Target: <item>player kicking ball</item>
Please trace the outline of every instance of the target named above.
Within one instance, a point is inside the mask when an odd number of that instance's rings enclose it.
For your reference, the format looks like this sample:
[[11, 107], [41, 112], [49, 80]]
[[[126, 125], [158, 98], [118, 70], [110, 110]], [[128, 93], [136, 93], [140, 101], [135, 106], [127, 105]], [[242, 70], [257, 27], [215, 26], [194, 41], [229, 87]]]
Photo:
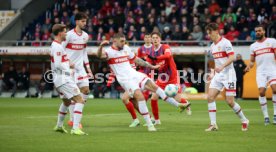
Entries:
[[254, 65], [255, 59], [257, 65], [256, 78], [259, 91], [259, 100], [264, 117], [264, 122], [265, 126], [270, 124], [269, 114], [268, 116], [267, 100], [265, 95], [266, 91], [267, 84], [269, 84], [270, 85], [273, 92], [272, 100], [274, 109], [274, 113], [273, 124], [276, 125], [276, 64], [275, 60], [276, 54], [276, 40], [273, 38], [266, 38], [265, 35], [265, 31], [264, 26], [260, 25], [256, 27], [255, 28], [256, 36], [257, 40], [255, 43], [251, 44], [250, 49], [251, 55], [250, 64], [246, 67], [245, 71], [249, 71]]
[[235, 70], [233, 65], [234, 57], [234, 51], [231, 42], [219, 35], [218, 26], [216, 23], [211, 23], [206, 26], [206, 30], [208, 35], [213, 42], [211, 46], [211, 52], [214, 58], [215, 64], [215, 73], [213, 77], [211, 77], [211, 82], [209, 87], [208, 96], [208, 104], [209, 116], [211, 121], [209, 127], [204, 131], [217, 131], [218, 129], [216, 118], [216, 104], [215, 100], [218, 95], [223, 88], [227, 89], [226, 90], [226, 101], [227, 103], [239, 117], [241, 121], [242, 125], [242, 131], [248, 131], [249, 120], [245, 116], [242, 111], [240, 105], [233, 100], [236, 95], [236, 77]]
[[71, 103], [71, 99], [75, 102], [76, 102], [74, 110], [73, 127], [72, 131], [71, 129], [71, 134], [76, 135], [86, 135], [86, 133], [82, 131], [79, 127], [80, 122], [82, 117], [82, 113], [84, 104], [84, 101], [81, 95], [80, 96], [80, 91], [73, 79], [73, 70], [72, 70], [74, 67], [72, 63], [70, 66], [69, 60], [65, 51], [62, 45], [61, 46], [61, 42], [65, 40], [66, 36], [66, 26], [62, 24], [55, 24], [52, 29], [52, 32], [55, 36], [55, 38], [51, 45], [51, 69], [53, 72], [53, 81], [56, 88], [58, 92], [62, 95], [63, 99], [62, 98], [63, 101], [60, 106], [59, 111], [57, 124], [54, 129], [55, 131], [64, 133], [68, 133], [66, 129], [65, 129], [63, 125], [65, 117], [67, 113], [68, 107]]
[[134, 97], [138, 104], [139, 111], [143, 116], [146, 123], [147, 123], [148, 131], [156, 131], [156, 129], [151, 121], [146, 102], [141, 90], [145, 89], [155, 93], [159, 95], [163, 100], [183, 110], [190, 106], [190, 103], [185, 104], [179, 103], [172, 98], [167, 97], [162, 89], [152, 82], [151, 79], [144, 74], [137, 71], [130, 66], [129, 60], [134, 60], [138, 66], [143, 66], [148, 67], [154, 69], [159, 68], [158, 66], [154, 66], [150, 64], [135, 56], [135, 55], [127, 45], [125, 45], [126, 37], [122, 34], [118, 33], [113, 36], [113, 42], [111, 46], [103, 50], [103, 46], [109, 44], [109, 41], [105, 41], [101, 42], [97, 52], [98, 57], [102, 59], [106, 59], [108, 63], [115, 75], [117, 79], [120, 84], [129, 95], [130, 97]]

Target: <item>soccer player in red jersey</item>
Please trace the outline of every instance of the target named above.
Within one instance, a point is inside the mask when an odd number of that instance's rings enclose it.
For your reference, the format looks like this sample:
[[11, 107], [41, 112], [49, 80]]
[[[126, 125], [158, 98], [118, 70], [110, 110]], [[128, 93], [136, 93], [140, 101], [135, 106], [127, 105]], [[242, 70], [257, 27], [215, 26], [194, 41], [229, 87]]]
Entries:
[[[175, 62], [169, 45], [165, 44], [161, 44], [161, 37], [160, 33], [154, 32], [151, 35], [152, 40], [153, 44], [153, 48], [148, 57], [151, 61], [153, 64], [160, 65], [160, 67], [158, 70], [158, 78], [156, 83], [160, 88], [165, 89], [166, 85], [170, 84], [174, 84], [179, 86], [179, 78]], [[180, 91], [180, 87], [179, 88], [178, 94], [174, 97], [178, 102], [182, 103], [186, 103], [188, 102], [182, 95]], [[159, 96], [158, 95], [154, 93], [151, 98], [152, 103], [153, 102], [157, 102], [159, 98]], [[191, 115], [191, 109], [187, 107], [187, 114]], [[161, 124], [160, 120], [156, 120], [154, 124]]]

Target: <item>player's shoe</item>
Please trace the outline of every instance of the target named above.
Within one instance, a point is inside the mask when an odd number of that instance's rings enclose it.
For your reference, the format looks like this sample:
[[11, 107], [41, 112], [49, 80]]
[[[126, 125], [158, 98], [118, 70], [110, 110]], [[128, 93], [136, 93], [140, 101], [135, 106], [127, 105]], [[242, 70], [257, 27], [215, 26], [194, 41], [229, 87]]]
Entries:
[[249, 120], [247, 120], [243, 122], [242, 125], [242, 131], [247, 131], [249, 126]]
[[270, 124], [270, 120], [269, 117], [265, 117], [267, 118], [264, 118], [264, 125], [266, 126]]
[[192, 114], [192, 112], [191, 107], [187, 107], [189, 108], [186, 108], [186, 114], [189, 116], [193, 115]]
[[[70, 121], [67, 122], [68, 126], [73, 127], [73, 121], [68, 120]], [[81, 129], [83, 128], [81, 122], [79, 125], [80, 130]]]
[[214, 131], [218, 131], [218, 127], [217, 124], [212, 124], [214, 125], [208, 125], [210, 126], [206, 129], [204, 130], [207, 132]]
[[161, 122], [159, 118], [157, 121], [156, 119], [153, 123], [153, 125], [161, 125]]
[[[152, 120], [152, 124], [155, 124], [155, 121], [152, 117], [151, 122]], [[146, 122], [144, 125], [143, 123], [143, 127], [147, 127], [147, 126]]]
[[180, 112], [182, 112], [189, 107], [190, 107], [191, 103], [187, 102], [188, 103], [179, 103], [178, 107]]
[[71, 132], [72, 135], [88, 135], [88, 134], [82, 131], [82, 130], [78, 128], [79, 129], [72, 129]]
[[153, 124], [148, 126], [148, 131], [153, 132], [153, 131], [157, 131]]
[[273, 125], [276, 125], [276, 115], [274, 115], [273, 121]]
[[132, 128], [135, 127], [136, 127], [140, 125], [140, 123], [138, 119], [134, 119], [136, 120], [133, 120], [131, 124], [128, 126]]
[[64, 127], [64, 126], [61, 127], [55, 126], [53, 130], [57, 132], [65, 133], [69, 133], [68, 132]]

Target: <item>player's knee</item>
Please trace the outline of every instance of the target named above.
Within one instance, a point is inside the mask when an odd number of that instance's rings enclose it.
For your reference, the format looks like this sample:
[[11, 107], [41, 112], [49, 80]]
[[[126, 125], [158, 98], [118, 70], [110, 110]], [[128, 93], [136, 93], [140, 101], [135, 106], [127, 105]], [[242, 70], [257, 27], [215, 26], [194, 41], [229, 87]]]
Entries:
[[140, 101], [145, 100], [141, 91], [137, 89], [134, 93], [134, 98], [138, 101]]
[[209, 103], [213, 102], [214, 100], [215, 102], [215, 97], [212, 95], [208, 95], [208, 97], [207, 98]]
[[265, 96], [265, 91], [260, 91], [259, 94], [262, 98], [263, 97]]
[[84, 87], [86, 88], [82, 88], [80, 91], [84, 94], [87, 95], [91, 92], [90, 91], [88, 87]]

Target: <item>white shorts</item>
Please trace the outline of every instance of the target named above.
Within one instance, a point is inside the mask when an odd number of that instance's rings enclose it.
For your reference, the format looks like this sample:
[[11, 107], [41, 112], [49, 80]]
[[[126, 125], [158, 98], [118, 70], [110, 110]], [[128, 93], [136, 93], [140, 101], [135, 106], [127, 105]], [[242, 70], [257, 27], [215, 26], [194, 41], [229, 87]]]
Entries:
[[68, 83], [70, 82], [66, 83], [56, 88], [60, 95], [60, 98], [65, 99], [63, 98], [67, 99], [70, 99], [75, 96], [80, 95], [80, 91], [78, 87], [75, 83]]
[[143, 90], [145, 85], [148, 80], [152, 80], [149, 77], [142, 73], [138, 72], [134, 74], [134, 76], [126, 80], [122, 80], [120, 81], [118, 80], [120, 84], [129, 95], [132, 99], [133, 98], [134, 92], [134, 91], [138, 89]]
[[80, 70], [75, 70], [74, 78], [76, 83], [79, 88], [85, 87], [89, 87], [89, 77], [86, 72], [84, 68]]
[[257, 71], [256, 78], [258, 88], [262, 88], [262, 87], [266, 88], [268, 84], [269, 85], [276, 84], [276, 71], [270, 71], [272, 72], [264, 73], [258, 73]]
[[221, 91], [222, 91], [224, 87], [226, 90], [226, 96], [236, 96], [236, 75], [230, 74], [231, 76], [224, 74], [216, 73], [212, 80], [211, 81], [209, 88], [213, 88], [218, 90]]

